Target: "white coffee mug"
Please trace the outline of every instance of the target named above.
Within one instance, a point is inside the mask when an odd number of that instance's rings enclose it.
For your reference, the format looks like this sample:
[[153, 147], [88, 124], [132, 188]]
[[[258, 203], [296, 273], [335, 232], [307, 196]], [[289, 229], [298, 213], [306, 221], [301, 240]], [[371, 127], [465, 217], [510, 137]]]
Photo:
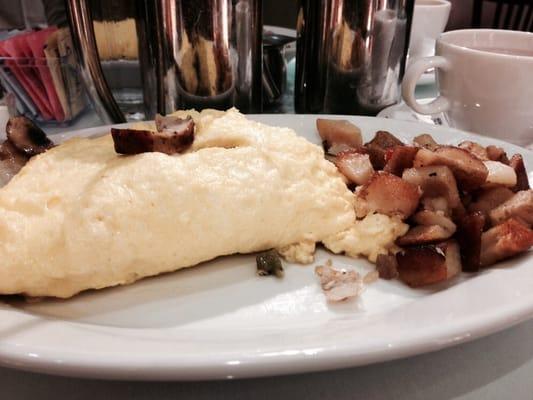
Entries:
[[[442, 113], [450, 126], [477, 133], [495, 137], [524, 146], [533, 144], [533, 33], [486, 29], [447, 31], [436, 42], [436, 56], [418, 59], [408, 67], [402, 83], [402, 94], [405, 101], [418, 114], [437, 114]], [[414, 93], [417, 82], [424, 72], [432, 68], [436, 69], [436, 79], [440, 96], [429, 104], [421, 104], [416, 101]]]
[[409, 51], [409, 57], [410, 61], [414, 59], [434, 55], [435, 41], [445, 29], [449, 17], [451, 6], [451, 2], [444, 0], [416, 0], [414, 8], [413, 18], [410, 38]]

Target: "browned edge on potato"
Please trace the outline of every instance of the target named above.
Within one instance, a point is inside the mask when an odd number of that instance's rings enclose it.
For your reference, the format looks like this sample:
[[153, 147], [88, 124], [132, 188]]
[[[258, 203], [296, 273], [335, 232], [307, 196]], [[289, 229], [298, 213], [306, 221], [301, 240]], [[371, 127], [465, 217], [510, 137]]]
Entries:
[[492, 225], [497, 225], [508, 219], [512, 218], [516, 219], [530, 227], [533, 225], [533, 190], [530, 189], [517, 192], [513, 196], [490, 211], [489, 214], [490, 221]]
[[454, 146], [441, 146], [433, 151], [423, 148], [419, 150], [415, 158], [414, 167], [435, 166], [448, 166], [453, 172], [459, 188], [464, 191], [471, 191], [478, 188], [485, 183], [488, 175], [488, 170], [484, 163], [468, 151]]
[[401, 146], [396, 146], [388, 150], [385, 155], [386, 163], [383, 169], [384, 171], [401, 177], [404, 170], [413, 166], [414, 159], [419, 149], [419, 148], [412, 146], [403, 145]]
[[[518, 153], [509, 160], [504, 150], [497, 146], [484, 146], [472, 141], [463, 141], [458, 146], [440, 145], [428, 134], [418, 135], [413, 141], [413, 146], [405, 144], [388, 131], [378, 131], [373, 139], [361, 147], [351, 148], [347, 145], [337, 143], [329, 156], [346, 179], [350, 188], [355, 184], [356, 208], [357, 219], [376, 212], [391, 216], [398, 216], [410, 224], [410, 228], [406, 234], [396, 240], [396, 245], [401, 246], [401, 251], [395, 255], [379, 255], [376, 261], [376, 269], [382, 278], [391, 279], [400, 273], [401, 280], [414, 287], [438, 282], [456, 275], [461, 270], [472, 272], [498, 261], [528, 250], [531, 245], [531, 226], [533, 222], [533, 192], [529, 190], [528, 175], [522, 158]], [[420, 260], [427, 260], [427, 267]], [[368, 180], [373, 167], [374, 172]], [[369, 157], [372, 169], [368, 163]]]
[[518, 220], [511, 218], [503, 223], [492, 228], [482, 234], [481, 239], [481, 244], [480, 265], [483, 267], [489, 266], [501, 260], [511, 257], [528, 250], [533, 244], [533, 231]]
[[479, 211], [475, 211], [468, 214], [460, 221], [458, 228], [457, 237], [461, 250], [463, 271], [470, 272], [475, 272], [479, 270], [481, 266], [480, 260], [481, 250], [481, 238], [485, 224], [485, 216], [483, 212]]
[[398, 216], [402, 219], [405, 219], [412, 215], [418, 206], [420, 197], [420, 191], [418, 187], [392, 174], [382, 171], [377, 171], [366, 184], [361, 186], [356, 192], [356, 197], [358, 201], [356, 203], [356, 214], [360, 219], [372, 212], [376, 212], [390, 216]]
[[405, 144], [389, 132], [385, 131], [377, 131], [373, 139], [364, 145], [369, 154], [372, 164], [376, 170], [383, 169], [386, 163], [386, 154], [388, 150], [393, 148], [397, 146], [402, 146]]
[[427, 245], [411, 247], [407, 247], [397, 254], [398, 270], [400, 280], [412, 287], [419, 287], [442, 282], [455, 276], [461, 271], [461, 263], [459, 246], [453, 239], [433, 245]]

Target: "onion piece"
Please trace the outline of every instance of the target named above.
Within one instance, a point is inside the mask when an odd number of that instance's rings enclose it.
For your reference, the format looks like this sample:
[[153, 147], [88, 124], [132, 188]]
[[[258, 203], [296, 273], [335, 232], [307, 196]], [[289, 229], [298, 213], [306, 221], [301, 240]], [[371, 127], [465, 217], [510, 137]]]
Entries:
[[420, 225], [429, 226], [435, 225], [440, 226], [453, 234], [457, 228], [455, 223], [447, 216], [441, 211], [437, 211], [423, 210], [418, 212], [412, 217], [413, 221]]
[[375, 171], [374, 170], [367, 154], [361, 154], [355, 151], [348, 151], [346, 152], [341, 152], [334, 161], [335, 164], [339, 170], [349, 181], [358, 185], [362, 185], [368, 182], [371, 178]]
[[332, 266], [330, 261], [325, 265], [317, 266], [315, 269], [315, 274], [319, 277], [322, 289], [328, 301], [333, 302], [339, 302], [351, 298], [357, 297], [361, 292], [363, 287], [361, 278], [357, 272], [353, 270], [336, 269]]
[[491, 184], [501, 185], [509, 187], [514, 187], [517, 183], [517, 176], [515, 171], [513, 168], [498, 161], [489, 161], [483, 161], [488, 171], [488, 175], [486, 179], [486, 183]]
[[428, 134], [422, 134], [418, 136], [417, 136], [413, 139], [413, 143], [418, 146], [426, 148], [433, 151], [434, 150], [439, 146], [432, 136]]

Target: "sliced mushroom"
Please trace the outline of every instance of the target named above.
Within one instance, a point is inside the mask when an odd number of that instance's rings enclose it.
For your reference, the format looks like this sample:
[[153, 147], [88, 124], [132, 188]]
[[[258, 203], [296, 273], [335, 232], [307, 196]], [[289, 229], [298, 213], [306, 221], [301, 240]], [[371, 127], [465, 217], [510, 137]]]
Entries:
[[417, 147], [409, 146], [405, 146], [396, 146], [388, 150], [386, 154], [386, 163], [383, 169], [384, 171], [398, 176], [402, 176], [403, 171], [407, 168], [412, 168], [414, 159], [419, 149]]
[[[419, 167], [407, 169], [403, 172], [402, 177], [405, 180], [420, 187], [423, 193], [423, 197], [437, 198], [441, 197], [445, 198], [450, 208], [455, 209], [461, 206], [461, 202], [455, 177], [450, 168], [446, 166], [428, 166], [426, 167]], [[425, 149], [421, 149], [420, 151], [425, 151]]]
[[355, 151], [347, 151], [339, 154], [334, 161], [335, 164], [339, 170], [349, 181], [358, 185], [362, 185], [368, 182], [374, 173], [375, 172], [373, 168], [368, 155], [366, 154], [361, 154]]
[[439, 146], [432, 136], [428, 134], [423, 134], [414, 138], [413, 141], [414, 144], [425, 148], [433, 151], [434, 150]]
[[515, 219], [511, 218], [483, 233], [481, 239], [481, 244], [480, 265], [485, 267], [493, 264], [499, 261], [516, 255], [526, 251], [533, 245], [533, 231], [522, 223]]
[[458, 146], [458, 147], [468, 151], [479, 159], [483, 161], [485, 161], [489, 160], [488, 154], [486, 148], [477, 143], [470, 141], [462, 141]]
[[469, 204], [468, 209], [470, 212], [474, 212], [478, 211], [483, 213], [487, 218], [489, 213], [489, 212], [514, 196], [514, 194], [509, 188], [503, 187], [495, 187], [486, 189], [480, 193], [474, 201]]
[[365, 147], [369, 153], [372, 164], [376, 170], [383, 169], [386, 163], [386, 156], [387, 150], [391, 149], [395, 147], [404, 145], [400, 140], [390, 133], [386, 131], [378, 131], [373, 139], [369, 142], [365, 144]]
[[29, 156], [33, 156], [44, 152], [55, 145], [40, 128], [28, 118], [23, 116], [10, 117], [6, 126], [6, 131], [7, 137], [16, 148]]
[[420, 225], [429, 226], [435, 225], [443, 228], [446, 230], [451, 232], [451, 234], [455, 233], [457, 228], [455, 223], [442, 211], [423, 210], [416, 213], [412, 218], [413, 221]]
[[485, 216], [481, 211], [476, 211], [465, 216], [460, 222], [457, 233], [457, 238], [460, 246], [463, 263], [463, 270], [470, 272], [477, 272], [480, 268], [481, 238], [485, 224]]
[[497, 225], [510, 218], [514, 218], [524, 223], [529, 226], [533, 226], [533, 189], [518, 192], [509, 199], [492, 210], [489, 214], [491, 223]]
[[395, 255], [387, 254], [378, 254], [376, 261], [376, 269], [378, 272], [380, 278], [387, 280], [395, 279], [399, 276], [397, 268], [398, 264]]
[[194, 121], [189, 117], [175, 124], [168, 128], [163, 128], [162, 132], [155, 132], [146, 130], [124, 129], [112, 128], [111, 133], [114, 141], [115, 151], [121, 154], [137, 154], [145, 152], [159, 152], [171, 155], [171, 154], [180, 153], [188, 149], [192, 144], [194, 140]]
[[19, 172], [22, 167], [26, 164], [30, 157], [26, 154], [18, 150], [9, 140], [5, 140], [0, 146], [0, 187], [4, 186]]
[[440, 165], [448, 166], [453, 172], [459, 188], [465, 191], [471, 191], [479, 187], [486, 182], [488, 171], [483, 162], [466, 150], [451, 146], [442, 146], [433, 151], [421, 148], [415, 157], [414, 166], [417, 167]]
[[360, 219], [370, 213], [376, 212], [392, 216], [396, 215], [403, 219], [405, 219], [414, 213], [419, 203], [420, 192], [418, 187], [396, 176], [382, 171], [375, 173], [367, 183], [359, 188], [356, 192], [356, 201], [355, 209], [357, 215]]
[[457, 243], [453, 240], [449, 240], [435, 245], [427, 246], [420, 246], [407, 248], [397, 254], [398, 269], [400, 280], [412, 287], [418, 287], [432, 284], [444, 281], [457, 275], [461, 270], [461, 261], [459, 247]]
[[438, 225], [430, 225], [428, 226], [421, 225], [410, 228], [406, 235], [399, 237], [396, 241], [397, 246], [405, 246], [422, 245], [440, 242], [450, 238], [454, 232], [446, 229]]
[[173, 131], [178, 130], [178, 131], [182, 130], [182, 124], [187, 123], [192, 119], [189, 115], [186, 119], [172, 115], [168, 115], [164, 116], [160, 114], [156, 114], [155, 119], [156, 130], [159, 132], [163, 132], [165, 130], [169, 130]]
[[484, 161], [485, 167], [486, 165], [488, 171], [488, 175], [486, 179], [486, 183], [492, 185], [501, 185], [509, 187], [515, 187], [517, 183], [517, 175], [514, 169], [510, 166], [504, 164], [498, 161], [492, 161]]
[[346, 148], [358, 148], [362, 146], [362, 138], [361, 131], [357, 126], [346, 120], [339, 120], [318, 118], [316, 121], [316, 126], [319, 134], [322, 139], [326, 149], [329, 152], [330, 147], [341, 146], [346, 146]]
[[531, 188], [529, 184], [528, 176], [523, 160], [522, 156], [520, 154], [516, 154], [512, 156], [509, 164], [514, 170], [517, 176], [517, 182], [516, 186], [511, 190], [515, 191], [527, 190]]

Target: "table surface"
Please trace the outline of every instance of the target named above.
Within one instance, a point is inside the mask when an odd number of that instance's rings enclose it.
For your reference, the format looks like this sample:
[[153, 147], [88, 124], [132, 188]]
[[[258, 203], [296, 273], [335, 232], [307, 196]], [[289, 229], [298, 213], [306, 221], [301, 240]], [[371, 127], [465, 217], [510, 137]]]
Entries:
[[440, 351], [401, 360], [355, 368], [318, 373], [245, 380], [201, 382], [128, 382], [88, 380], [50, 376], [0, 368], [0, 385], [3, 399], [59, 399], [80, 400], [111, 399], [118, 400], [144, 399], [149, 400], [182, 399], [307, 399], [334, 400], [359, 398], [369, 400], [378, 399], [441, 400], [445, 399], [484, 400], [508, 398], [514, 400], [531, 400], [533, 395], [533, 321], [529, 321], [488, 337]]
[[[464, 344], [436, 352], [395, 361], [348, 369], [308, 374], [244, 380], [201, 382], [124, 382], [67, 378], [0, 368], [1, 399], [64, 399], [74, 400], [95, 399], [155, 399], [159, 400], [180, 398], [191, 399], [309, 399], [334, 400], [359, 398], [368, 400], [377, 399], [429, 399], [436, 400], [445, 399], [484, 400], [508, 398], [515, 400], [533, 400], [533, 319], [496, 334]], [[435, 87], [417, 88], [417, 98], [435, 97]], [[80, 121], [78, 128], [96, 124], [99, 120], [93, 115], [89, 115]]]

